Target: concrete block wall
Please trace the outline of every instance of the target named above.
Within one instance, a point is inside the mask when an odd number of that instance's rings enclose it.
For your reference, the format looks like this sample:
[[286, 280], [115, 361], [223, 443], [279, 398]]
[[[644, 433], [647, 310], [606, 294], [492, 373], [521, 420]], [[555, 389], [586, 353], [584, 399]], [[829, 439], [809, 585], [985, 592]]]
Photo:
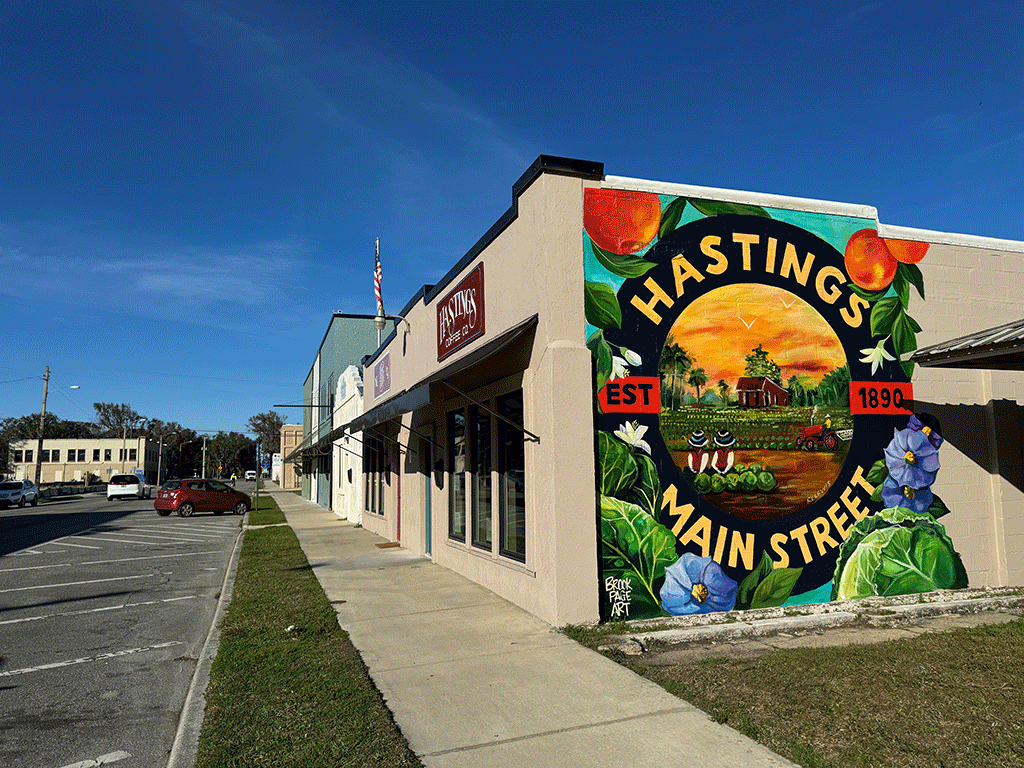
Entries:
[[[952, 511], [941, 520], [963, 558], [973, 587], [1024, 584], [1024, 480], [1021, 469], [1021, 405], [1024, 401], [1024, 373], [954, 368], [918, 368], [913, 379], [917, 410], [928, 411], [940, 419], [945, 442], [940, 452], [941, 469], [933, 489]], [[922, 326], [917, 345], [924, 347], [1021, 319], [1022, 306], [1019, 295], [1024, 277], [1024, 255], [995, 248], [933, 244], [920, 266], [925, 281], [925, 301], [913, 291], [908, 311]]]

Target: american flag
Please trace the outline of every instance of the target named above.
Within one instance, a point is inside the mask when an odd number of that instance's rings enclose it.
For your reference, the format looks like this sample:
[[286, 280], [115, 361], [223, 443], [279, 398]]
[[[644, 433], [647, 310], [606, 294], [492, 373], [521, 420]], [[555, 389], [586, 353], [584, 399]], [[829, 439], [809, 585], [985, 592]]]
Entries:
[[382, 278], [382, 270], [379, 255], [379, 238], [376, 239], [374, 278], [374, 288], [377, 307], [377, 314], [382, 317], [384, 313], [381, 290]]

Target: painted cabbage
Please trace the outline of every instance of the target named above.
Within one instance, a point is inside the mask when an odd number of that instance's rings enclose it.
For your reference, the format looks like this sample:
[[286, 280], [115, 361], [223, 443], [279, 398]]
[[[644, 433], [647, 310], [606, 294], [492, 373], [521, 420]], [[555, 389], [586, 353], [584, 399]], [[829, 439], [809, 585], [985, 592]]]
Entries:
[[942, 589], [959, 589], [968, 586], [968, 578], [962, 562], [943, 526], [927, 513], [921, 514], [905, 508], [889, 508], [862, 519], [855, 524], [840, 549], [833, 585], [832, 600], [874, 596], [890, 596], [919, 593]]

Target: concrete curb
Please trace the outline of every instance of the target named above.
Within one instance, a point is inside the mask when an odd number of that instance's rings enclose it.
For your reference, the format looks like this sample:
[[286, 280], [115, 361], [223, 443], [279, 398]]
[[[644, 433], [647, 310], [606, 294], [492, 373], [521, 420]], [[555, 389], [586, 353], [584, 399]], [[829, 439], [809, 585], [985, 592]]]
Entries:
[[940, 594], [942, 598], [920, 603], [910, 603], [897, 600], [869, 599], [805, 608], [818, 610], [807, 613], [800, 610], [806, 606], [792, 607], [793, 615], [785, 615], [786, 609], [768, 609], [757, 612], [738, 612], [724, 621], [720, 617], [716, 623], [695, 622], [690, 625], [646, 630], [644, 626], [652, 626], [651, 620], [637, 622], [636, 631], [607, 637], [599, 646], [599, 650], [615, 650], [630, 655], [639, 655], [655, 644], [672, 645], [706, 642], [724, 642], [764, 638], [787, 633], [810, 633], [860, 624], [876, 626], [897, 627], [935, 616], [1024, 609], [1024, 595], [1012, 594], [981, 596], [973, 591], [956, 595], [948, 592]]
[[209, 682], [210, 667], [219, 647], [220, 625], [232, 595], [244, 534], [248, 527], [243, 523], [236, 540], [229, 565], [223, 581], [217, 608], [197, 663], [180, 717], [178, 727], [168, 760], [167, 768], [193, 768], [196, 759], [199, 739], [205, 709], [205, 691]]

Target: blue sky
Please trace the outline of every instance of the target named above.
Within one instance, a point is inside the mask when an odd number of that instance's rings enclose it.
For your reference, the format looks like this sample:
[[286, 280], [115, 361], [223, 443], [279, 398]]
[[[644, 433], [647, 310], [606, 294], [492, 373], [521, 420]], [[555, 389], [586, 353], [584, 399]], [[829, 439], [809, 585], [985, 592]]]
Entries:
[[[380, 237], [386, 310], [396, 312], [422, 284], [436, 282], [510, 206], [512, 184], [540, 153], [604, 162], [606, 174], [874, 205], [885, 223], [1024, 241], [1024, 5], [1019, 2], [561, 3], [54, 2], [0, 0], [0, 296], [5, 365], [0, 377], [0, 418], [39, 412], [44, 366], [52, 368], [48, 409], [66, 419], [90, 420], [94, 401], [127, 402], [142, 414], [201, 430], [242, 430], [248, 418], [276, 403], [301, 401], [302, 385], [333, 311], [373, 313], [373, 239]], [[280, 409], [292, 424], [301, 410]]]

